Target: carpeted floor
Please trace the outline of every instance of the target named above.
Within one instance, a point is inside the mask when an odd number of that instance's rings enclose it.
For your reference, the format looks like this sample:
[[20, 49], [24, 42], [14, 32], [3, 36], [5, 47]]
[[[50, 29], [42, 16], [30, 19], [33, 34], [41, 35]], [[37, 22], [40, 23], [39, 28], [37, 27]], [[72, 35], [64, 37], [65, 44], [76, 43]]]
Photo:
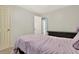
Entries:
[[11, 54], [12, 50], [12, 48], [6, 48], [8, 49], [1, 50], [0, 53], [1, 54]]

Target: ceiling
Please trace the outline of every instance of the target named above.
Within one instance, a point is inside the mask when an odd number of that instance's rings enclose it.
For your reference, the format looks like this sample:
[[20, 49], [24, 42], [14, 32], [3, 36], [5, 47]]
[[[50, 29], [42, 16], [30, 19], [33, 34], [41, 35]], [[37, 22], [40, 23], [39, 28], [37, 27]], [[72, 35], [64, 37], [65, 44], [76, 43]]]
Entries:
[[52, 11], [54, 11], [61, 8], [68, 6], [69, 5], [20, 5], [20, 7], [24, 8], [34, 13], [41, 15], [48, 13]]

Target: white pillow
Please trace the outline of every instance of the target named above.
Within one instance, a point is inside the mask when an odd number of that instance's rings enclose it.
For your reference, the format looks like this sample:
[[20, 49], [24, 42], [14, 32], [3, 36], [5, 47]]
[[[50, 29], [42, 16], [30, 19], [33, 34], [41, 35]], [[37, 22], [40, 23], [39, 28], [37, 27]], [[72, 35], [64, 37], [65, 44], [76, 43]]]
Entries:
[[74, 38], [73, 37], [74, 42], [79, 40], [79, 31]]
[[79, 31], [73, 39], [73, 47], [77, 50], [79, 50]]

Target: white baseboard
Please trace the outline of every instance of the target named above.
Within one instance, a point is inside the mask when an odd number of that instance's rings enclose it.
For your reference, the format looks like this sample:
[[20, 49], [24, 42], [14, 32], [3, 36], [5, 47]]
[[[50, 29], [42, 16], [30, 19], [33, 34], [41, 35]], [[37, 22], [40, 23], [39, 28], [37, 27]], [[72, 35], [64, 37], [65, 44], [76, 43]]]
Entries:
[[11, 48], [13, 47], [6, 47], [4, 48], [0, 48], [0, 51]]

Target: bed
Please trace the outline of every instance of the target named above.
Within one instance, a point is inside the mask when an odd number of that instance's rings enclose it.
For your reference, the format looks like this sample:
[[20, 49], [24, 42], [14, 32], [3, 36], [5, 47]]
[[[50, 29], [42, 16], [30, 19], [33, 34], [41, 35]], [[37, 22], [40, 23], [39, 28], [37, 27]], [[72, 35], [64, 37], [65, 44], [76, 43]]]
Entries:
[[14, 54], [19, 54], [17, 53], [22, 54], [79, 54], [79, 31], [74, 38], [66, 38], [53, 36], [45, 35], [40, 34], [42, 35], [33, 35], [35, 34], [31, 35], [33, 34], [29, 35], [25, 35], [20, 37], [16, 40], [15, 45], [13, 51]]

